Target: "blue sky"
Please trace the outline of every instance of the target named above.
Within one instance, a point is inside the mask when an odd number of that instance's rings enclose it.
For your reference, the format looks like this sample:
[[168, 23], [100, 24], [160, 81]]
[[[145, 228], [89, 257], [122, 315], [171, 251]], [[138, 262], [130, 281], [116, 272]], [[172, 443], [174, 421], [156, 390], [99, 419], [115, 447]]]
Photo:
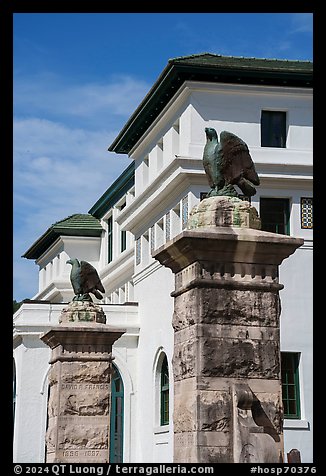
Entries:
[[130, 162], [127, 156], [117, 155], [106, 150], [156, 80], [171, 58], [205, 52], [225, 55], [302, 60], [312, 60], [312, 14], [307, 13], [14, 13], [14, 20], [14, 242], [14, 299], [32, 298], [38, 290], [38, 268], [33, 261], [20, 257], [52, 224], [74, 213], [87, 213], [90, 208]]

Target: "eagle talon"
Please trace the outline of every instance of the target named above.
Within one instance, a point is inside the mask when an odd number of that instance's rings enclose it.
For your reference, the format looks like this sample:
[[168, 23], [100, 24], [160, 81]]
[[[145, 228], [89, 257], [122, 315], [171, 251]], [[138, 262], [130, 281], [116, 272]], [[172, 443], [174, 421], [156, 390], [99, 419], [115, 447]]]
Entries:
[[73, 301], [86, 301], [93, 302], [93, 301], [89, 293], [85, 293], [83, 294], [79, 294], [74, 296]]
[[236, 190], [233, 186], [229, 184], [220, 189], [218, 189], [218, 187], [213, 188], [208, 192], [207, 197], [222, 196], [236, 197], [239, 198], [240, 196]]

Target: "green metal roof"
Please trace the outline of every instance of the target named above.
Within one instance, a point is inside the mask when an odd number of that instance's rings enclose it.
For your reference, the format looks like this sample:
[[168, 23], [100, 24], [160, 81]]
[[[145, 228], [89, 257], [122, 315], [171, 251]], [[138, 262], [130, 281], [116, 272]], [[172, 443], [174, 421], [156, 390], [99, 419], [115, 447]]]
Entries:
[[313, 74], [313, 63], [309, 61], [304, 61], [256, 58], [225, 56], [209, 53], [179, 57], [170, 59], [167, 65], [146, 96], [127, 122], [108, 150], [118, 153], [128, 153], [153, 122], [184, 82], [188, 80], [208, 82], [243, 84], [255, 84], [312, 88]]
[[22, 256], [29, 259], [37, 259], [56, 241], [59, 236], [100, 236], [103, 230], [99, 220], [90, 214], [73, 214], [64, 219], [53, 224], [48, 229]]
[[102, 218], [107, 211], [116, 203], [120, 200], [125, 193], [134, 185], [135, 179], [134, 172], [135, 174], [135, 165], [133, 161], [131, 163], [106, 191], [97, 201], [88, 212], [97, 218]]

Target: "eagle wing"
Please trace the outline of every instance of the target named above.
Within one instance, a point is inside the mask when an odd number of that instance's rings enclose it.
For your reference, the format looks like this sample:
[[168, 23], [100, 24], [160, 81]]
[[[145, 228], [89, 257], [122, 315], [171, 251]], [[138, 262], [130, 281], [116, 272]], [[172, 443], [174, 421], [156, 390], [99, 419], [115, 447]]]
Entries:
[[105, 290], [101, 282], [98, 274], [96, 269], [89, 263], [84, 261], [80, 261], [80, 267], [81, 285], [84, 293], [92, 292], [97, 289], [105, 294]]
[[236, 184], [241, 177], [245, 178], [255, 185], [259, 185], [260, 181], [255, 169], [254, 164], [250, 155], [248, 147], [244, 141], [234, 134], [223, 130], [220, 135], [220, 147], [219, 151], [221, 163], [222, 173], [227, 183]]

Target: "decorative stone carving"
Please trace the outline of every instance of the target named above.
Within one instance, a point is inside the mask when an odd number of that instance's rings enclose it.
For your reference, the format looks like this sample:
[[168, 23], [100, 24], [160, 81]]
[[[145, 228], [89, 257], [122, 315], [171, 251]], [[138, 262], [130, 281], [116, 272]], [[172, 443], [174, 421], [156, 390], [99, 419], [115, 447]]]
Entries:
[[71, 301], [67, 307], [63, 309], [59, 319], [59, 324], [64, 324], [83, 323], [88, 324], [92, 322], [106, 324], [106, 317], [104, 312], [100, 305], [95, 304], [90, 301]]
[[220, 226], [227, 227], [231, 226], [244, 228], [261, 229], [261, 222], [256, 209], [248, 202], [235, 197], [219, 196], [221, 197], [210, 197], [203, 200], [191, 210], [187, 225], [187, 229], [194, 229]]
[[[276, 427], [271, 416], [266, 413], [260, 401], [247, 384], [235, 384], [233, 388], [233, 403], [234, 415], [233, 422], [234, 426], [233, 431], [234, 435], [233, 442], [233, 452], [234, 462], [245, 463], [257, 463], [261, 462], [268, 463], [283, 462], [283, 454], [282, 449], [276, 444], [281, 442], [282, 430], [279, 425]], [[268, 407], [273, 409], [273, 413], [280, 414], [279, 395], [269, 395], [268, 400]]]

